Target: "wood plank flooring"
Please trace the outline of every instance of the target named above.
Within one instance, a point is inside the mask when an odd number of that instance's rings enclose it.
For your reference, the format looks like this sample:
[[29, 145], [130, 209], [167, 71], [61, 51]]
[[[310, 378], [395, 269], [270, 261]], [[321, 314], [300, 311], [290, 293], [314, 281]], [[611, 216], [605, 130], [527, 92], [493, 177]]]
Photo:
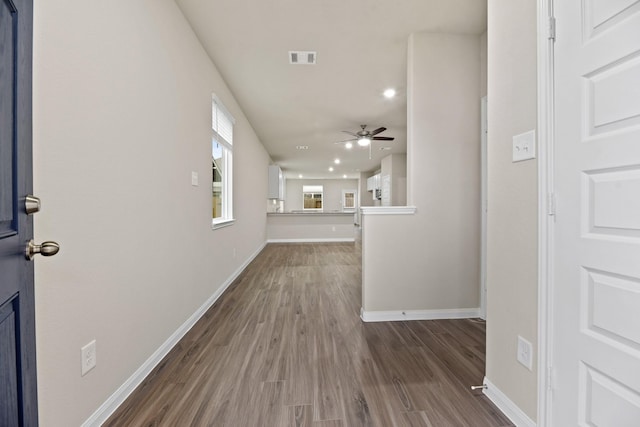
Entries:
[[363, 323], [359, 317], [361, 302], [361, 258], [359, 245], [352, 243], [326, 243], [322, 244], [269, 244], [213, 306], [104, 425], [109, 426], [132, 426], [335, 427], [359, 426], [400, 427], [494, 427], [513, 426], [481, 392], [471, 392], [468, 386], [482, 384], [485, 349], [485, 324], [479, 320], [452, 320], [374, 323]]

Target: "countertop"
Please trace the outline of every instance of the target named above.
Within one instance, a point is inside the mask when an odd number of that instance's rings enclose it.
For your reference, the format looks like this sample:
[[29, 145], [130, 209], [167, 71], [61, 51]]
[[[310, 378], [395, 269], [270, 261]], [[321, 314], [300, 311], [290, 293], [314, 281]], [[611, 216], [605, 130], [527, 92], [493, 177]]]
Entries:
[[335, 212], [306, 212], [294, 211], [292, 212], [268, 212], [266, 216], [353, 216], [356, 212], [343, 212], [339, 211]]

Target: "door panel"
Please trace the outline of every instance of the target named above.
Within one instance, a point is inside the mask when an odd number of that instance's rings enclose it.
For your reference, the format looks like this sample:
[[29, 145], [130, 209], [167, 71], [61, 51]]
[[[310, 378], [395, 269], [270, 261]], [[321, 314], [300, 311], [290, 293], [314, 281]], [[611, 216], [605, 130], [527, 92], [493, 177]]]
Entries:
[[32, 191], [31, 103], [32, 5], [31, 0], [0, 0], [0, 426], [38, 426], [37, 413], [33, 264], [25, 259], [25, 245], [33, 236], [32, 220], [24, 210], [24, 197]]
[[581, 424], [597, 426], [636, 426], [640, 417], [640, 395], [616, 380], [587, 365], [582, 365], [580, 374], [582, 383], [584, 404], [581, 410], [584, 414], [581, 418]]
[[0, 388], [0, 426], [7, 426], [18, 425], [19, 415], [18, 378], [17, 360], [16, 358], [18, 346], [16, 342], [16, 316], [14, 300], [9, 300], [0, 309], [0, 356], [0, 384], [3, 384]]
[[2, 96], [0, 100], [0, 181], [3, 185], [0, 185], [0, 236], [5, 236], [17, 233], [17, 225], [14, 217], [15, 205], [14, 207], [15, 193], [14, 179], [15, 171], [13, 162], [16, 146], [16, 141], [14, 137], [15, 101], [16, 82], [14, 73], [15, 67], [15, 47], [13, 41], [15, 37], [15, 14], [7, 2], [3, 0], [0, 4], [0, 92]]
[[555, 378], [552, 405], [553, 426], [640, 426], [640, 0], [585, 0], [578, 1], [554, 2], [557, 25], [555, 52], [555, 121], [554, 175], [557, 211], [554, 241], [553, 325], [552, 362]]

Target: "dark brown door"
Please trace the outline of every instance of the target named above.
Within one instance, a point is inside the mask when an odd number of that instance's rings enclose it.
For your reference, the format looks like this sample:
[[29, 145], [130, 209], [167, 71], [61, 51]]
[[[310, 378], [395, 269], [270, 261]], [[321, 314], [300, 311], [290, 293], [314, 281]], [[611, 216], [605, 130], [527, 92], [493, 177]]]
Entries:
[[32, 131], [31, 108], [32, 42], [32, 0], [0, 0], [0, 426], [34, 426], [38, 425], [37, 412], [33, 264], [25, 258], [25, 247], [33, 234], [32, 217], [25, 212], [25, 197], [32, 192]]

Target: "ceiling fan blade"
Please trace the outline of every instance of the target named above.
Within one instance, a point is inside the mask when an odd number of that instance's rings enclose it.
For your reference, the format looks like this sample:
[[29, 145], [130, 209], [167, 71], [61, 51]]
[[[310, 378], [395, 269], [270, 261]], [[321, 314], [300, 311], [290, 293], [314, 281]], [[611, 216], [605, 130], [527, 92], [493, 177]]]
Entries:
[[370, 132], [370, 136], [373, 136], [378, 134], [386, 130], [388, 128], [382, 127], [380, 127]]
[[351, 139], [344, 140], [340, 141], [334, 143], [336, 144], [340, 144], [349, 142], [353, 142], [357, 141], [357, 139], [353, 139], [353, 138]]
[[371, 139], [375, 140], [390, 141], [391, 141], [395, 139], [394, 137], [374, 137]]
[[355, 137], [357, 138], [360, 136], [357, 134], [349, 131], [345, 131], [343, 130], [342, 132], [346, 133]]

